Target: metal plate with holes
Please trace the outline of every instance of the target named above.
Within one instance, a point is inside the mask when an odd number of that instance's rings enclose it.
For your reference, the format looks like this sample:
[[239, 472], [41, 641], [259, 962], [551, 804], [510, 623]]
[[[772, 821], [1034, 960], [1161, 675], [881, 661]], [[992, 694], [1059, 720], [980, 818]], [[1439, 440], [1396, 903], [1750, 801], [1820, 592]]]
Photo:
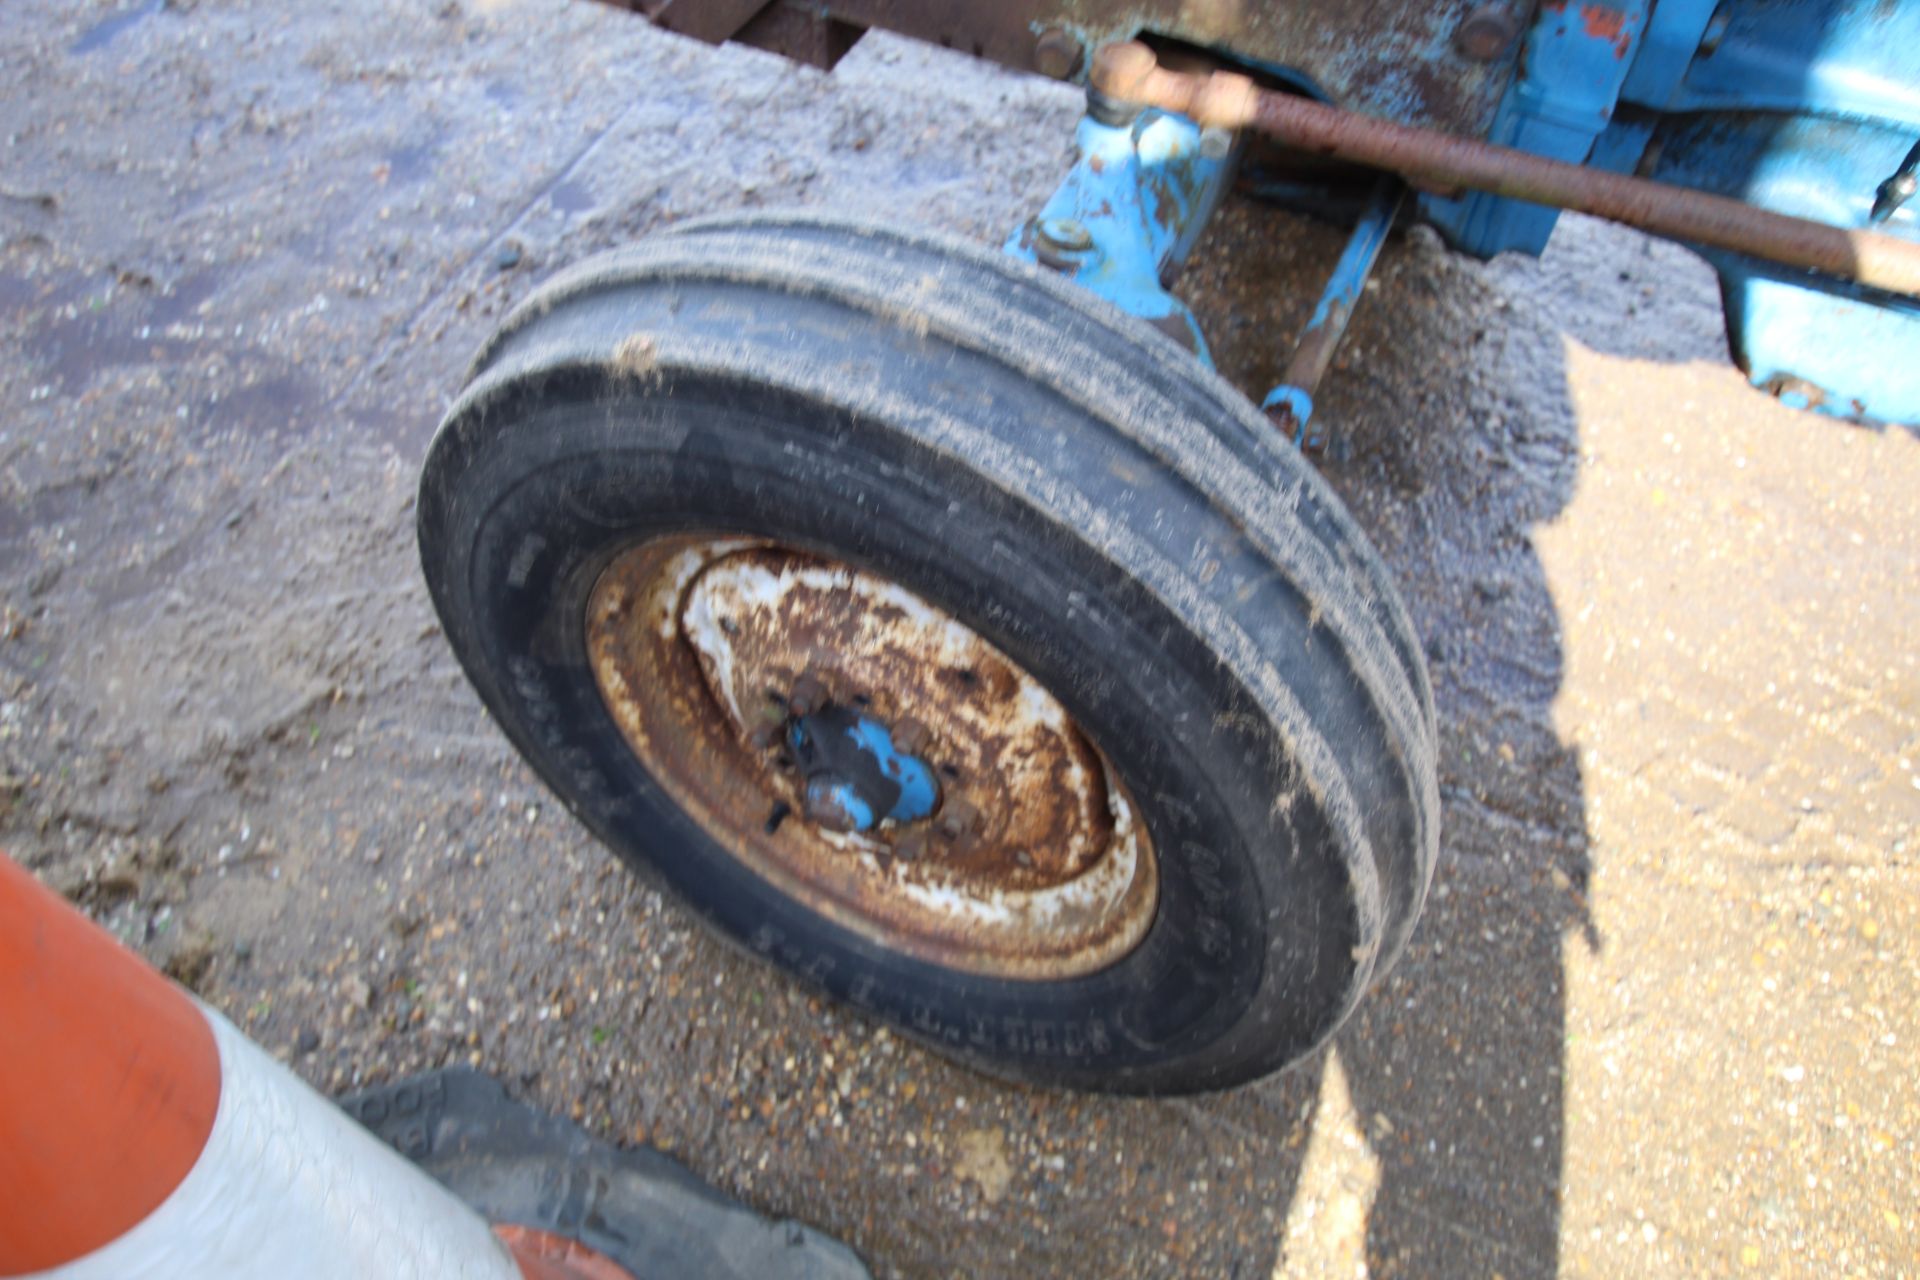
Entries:
[[[1052, 696], [1027, 673], [962, 623], [894, 583], [818, 556], [740, 537], [678, 537], [645, 542], [621, 554], [603, 573], [589, 600], [586, 632], [590, 660], [602, 695], [632, 749], [677, 802], [734, 856], [807, 906], [882, 945], [967, 972], [1028, 979], [1061, 979], [1095, 972], [1125, 955], [1146, 934], [1158, 894], [1154, 851], [1135, 806], [1107, 762]], [[797, 704], [849, 707], [907, 738], [939, 775], [940, 807], [930, 818], [853, 832], [810, 820], [790, 741]]]

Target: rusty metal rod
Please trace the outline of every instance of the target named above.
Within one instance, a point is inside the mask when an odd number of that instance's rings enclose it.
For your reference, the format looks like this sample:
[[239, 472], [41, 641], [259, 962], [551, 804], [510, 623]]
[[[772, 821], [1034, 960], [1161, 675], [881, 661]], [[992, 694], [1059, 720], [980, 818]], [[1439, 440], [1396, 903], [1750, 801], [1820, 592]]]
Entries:
[[1596, 215], [1670, 238], [1720, 248], [1920, 298], [1920, 244], [1872, 231], [1850, 230], [1768, 211], [1728, 198], [1542, 158], [1519, 150], [1380, 120], [1291, 95], [1264, 91], [1246, 77], [1220, 71], [1204, 77], [1161, 69], [1152, 50], [1136, 41], [1101, 48], [1089, 73], [1093, 87], [1109, 98], [1183, 114], [1203, 125], [1234, 129], [1254, 128], [1288, 145], [1325, 156], [1402, 174], [1419, 184], [1443, 189], [1468, 188]]

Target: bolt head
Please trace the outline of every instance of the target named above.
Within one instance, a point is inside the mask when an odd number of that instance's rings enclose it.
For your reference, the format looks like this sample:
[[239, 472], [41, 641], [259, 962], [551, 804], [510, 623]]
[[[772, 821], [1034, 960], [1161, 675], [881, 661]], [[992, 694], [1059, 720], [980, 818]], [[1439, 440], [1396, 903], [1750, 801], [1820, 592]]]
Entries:
[[1036, 240], [1041, 248], [1066, 253], [1084, 252], [1093, 248], [1092, 234], [1084, 224], [1074, 219], [1056, 218], [1043, 218], [1036, 223]]
[[828, 830], [843, 832], [859, 831], [860, 825], [845, 805], [839, 782], [828, 775], [808, 779], [804, 789], [802, 811], [808, 820]]
[[1033, 53], [1033, 67], [1040, 74], [1059, 80], [1069, 79], [1079, 70], [1085, 52], [1080, 41], [1061, 28], [1055, 27], [1044, 31], [1036, 42]]
[[954, 800], [943, 807], [938, 819], [936, 828], [941, 835], [950, 841], [960, 841], [974, 834], [980, 825], [980, 813], [974, 806], [965, 800]]
[[924, 724], [912, 718], [906, 718], [894, 725], [891, 735], [894, 745], [900, 750], [908, 754], [917, 756], [922, 755], [931, 743], [931, 734]]
[[813, 670], [800, 675], [789, 694], [787, 707], [796, 716], [806, 716], [823, 709], [829, 702], [829, 693], [823, 680]]
[[1090, 231], [1083, 223], [1073, 219], [1050, 218], [1041, 220], [1039, 231], [1041, 237], [1057, 248], [1072, 251], [1083, 251], [1092, 247], [1093, 241]]
[[1496, 61], [1508, 52], [1519, 33], [1515, 15], [1506, 4], [1494, 3], [1477, 6], [1455, 31], [1454, 44], [1457, 52], [1469, 60], [1486, 63]]
[[1104, 44], [1096, 54], [1089, 78], [1089, 85], [1107, 97], [1122, 103], [1137, 102], [1142, 90], [1158, 67], [1157, 58], [1152, 49], [1137, 40]]

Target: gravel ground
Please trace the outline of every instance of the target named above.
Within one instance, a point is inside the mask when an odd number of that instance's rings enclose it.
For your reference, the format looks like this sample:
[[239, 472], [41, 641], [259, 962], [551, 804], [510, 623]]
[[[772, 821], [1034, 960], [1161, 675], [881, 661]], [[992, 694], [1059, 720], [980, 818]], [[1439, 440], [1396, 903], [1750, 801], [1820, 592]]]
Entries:
[[[846, 1238], [882, 1276], [1911, 1276], [1920, 1247], [1920, 1034], [1913, 1017], [1920, 948], [1920, 744], [1919, 441], [1795, 414], [1750, 391], [1725, 359], [1712, 274], [1683, 251], [1571, 217], [1542, 261], [1465, 262], [1418, 232], [1390, 244], [1322, 403], [1346, 441], [1326, 469], [1399, 574], [1427, 644], [1444, 728], [1445, 853], [1427, 914], [1406, 957], [1324, 1058], [1268, 1083], [1191, 1101], [1120, 1101], [1012, 1088], [957, 1069], [707, 940], [680, 909], [637, 887], [548, 797], [493, 731], [440, 638], [414, 563], [411, 500], [417, 463], [466, 361], [503, 310], [556, 268], [688, 215], [776, 202], [859, 210], [995, 239], [1037, 205], [1066, 162], [1076, 95], [908, 44], [871, 37], [829, 78], [755, 53], [681, 43], [598, 5], [537, 0], [259, 10], [225, 0], [100, 4], [13, 0], [0, 51], [0, 844], [328, 1091], [464, 1060], [614, 1141], [657, 1145], [733, 1195]], [[1256, 390], [1272, 378], [1339, 236], [1313, 223], [1233, 202], [1210, 231], [1186, 283], [1229, 376]]]

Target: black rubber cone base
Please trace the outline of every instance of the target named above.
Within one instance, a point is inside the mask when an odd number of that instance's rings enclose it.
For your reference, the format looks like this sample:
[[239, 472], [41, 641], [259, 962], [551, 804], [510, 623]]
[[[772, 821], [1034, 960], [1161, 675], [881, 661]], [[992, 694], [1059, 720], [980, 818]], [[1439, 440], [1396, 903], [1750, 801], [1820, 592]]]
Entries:
[[871, 1280], [870, 1273], [847, 1246], [797, 1222], [769, 1220], [703, 1183], [682, 1165], [653, 1150], [622, 1150], [591, 1138], [574, 1125], [510, 1099], [499, 1082], [468, 1068], [450, 1068], [342, 1097], [337, 1104], [357, 1121], [447, 1187], [489, 1221], [533, 1227], [578, 1240], [643, 1278], [671, 1276], [688, 1280]]

